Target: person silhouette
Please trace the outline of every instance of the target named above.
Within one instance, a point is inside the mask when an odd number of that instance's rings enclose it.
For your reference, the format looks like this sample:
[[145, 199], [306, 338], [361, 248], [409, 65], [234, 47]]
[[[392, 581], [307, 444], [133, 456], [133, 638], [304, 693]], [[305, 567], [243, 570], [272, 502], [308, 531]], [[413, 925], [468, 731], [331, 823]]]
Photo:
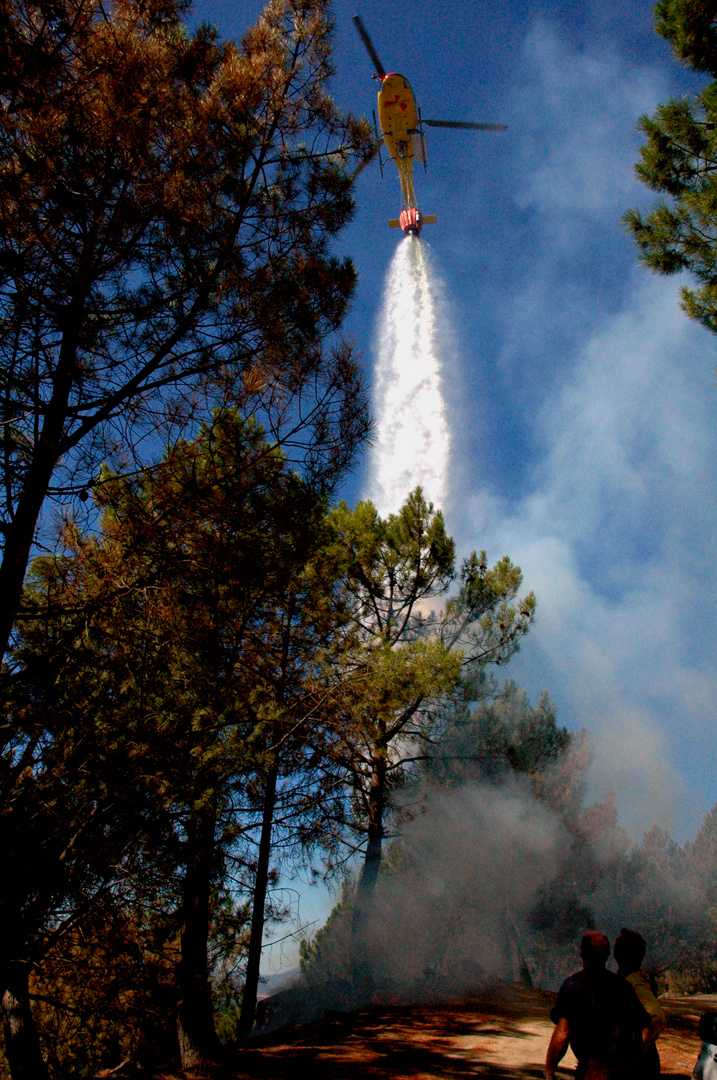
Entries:
[[613, 955], [618, 965], [618, 975], [626, 980], [632, 987], [650, 1019], [651, 1043], [646, 1049], [640, 1064], [639, 1076], [645, 1080], [649, 1080], [660, 1075], [660, 1058], [655, 1042], [667, 1023], [666, 1015], [641, 968], [646, 952], [646, 941], [640, 934], [623, 927], [614, 944]]
[[590, 930], [582, 937], [580, 949], [583, 968], [566, 979], [560, 988], [555, 1006], [550, 1015], [555, 1025], [546, 1056], [545, 1080], [554, 1080], [555, 1071], [570, 1045], [577, 1059], [576, 1080], [621, 1080], [634, 1073], [635, 1067], [641, 1064], [645, 1047], [652, 1044], [649, 1017], [629, 983], [604, 967], [610, 955], [610, 945], [606, 935]]

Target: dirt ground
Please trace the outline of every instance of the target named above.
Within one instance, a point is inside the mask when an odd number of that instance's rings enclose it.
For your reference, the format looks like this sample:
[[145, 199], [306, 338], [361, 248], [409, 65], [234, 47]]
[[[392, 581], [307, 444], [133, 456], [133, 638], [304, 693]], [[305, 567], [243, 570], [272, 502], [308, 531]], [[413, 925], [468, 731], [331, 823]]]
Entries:
[[[372, 1078], [405, 1078], [409, 1080], [460, 1080], [467, 1077], [483, 1077], [498, 1080], [537, 1080], [543, 1076], [543, 1065], [552, 1027], [548, 1015], [555, 995], [511, 986], [458, 1002], [404, 1006], [376, 1007], [352, 1014], [329, 1014], [324, 1021], [300, 1027], [289, 1027], [257, 1039], [238, 1052], [229, 1075], [236, 1080], [368, 1080]], [[717, 1008], [716, 996], [662, 999], [671, 1023], [658, 1042], [664, 1077], [690, 1077], [701, 1045], [696, 1032], [700, 1012], [706, 1008]], [[560, 1071], [563, 1080], [571, 1079], [575, 1060], [569, 1052]]]

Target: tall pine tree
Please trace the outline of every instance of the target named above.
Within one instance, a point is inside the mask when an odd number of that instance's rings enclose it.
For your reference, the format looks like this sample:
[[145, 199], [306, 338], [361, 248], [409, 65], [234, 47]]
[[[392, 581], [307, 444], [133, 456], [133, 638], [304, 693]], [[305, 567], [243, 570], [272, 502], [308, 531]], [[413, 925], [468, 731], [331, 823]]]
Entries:
[[518, 599], [522, 575], [506, 556], [490, 568], [484, 552], [471, 554], [461, 565], [456, 593], [443, 600], [456, 574], [454, 541], [446, 534], [443, 518], [417, 487], [398, 512], [382, 519], [369, 501], [351, 510], [343, 503], [331, 514], [331, 522], [344, 563], [342, 589], [348, 616], [354, 627], [357, 645], [340, 658], [344, 676], [341, 708], [336, 717], [342, 736], [335, 752], [347, 772], [353, 810], [353, 827], [363, 859], [354, 904], [355, 951], [362, 970], [354, 973], [360, 979], [370, 973], [370, 960], [362, 949], [363, 928], [368, 924], [374, 890], [383, 854], [386, 816], [390, 808], [390, 791], [435, 727], [435, 705], [461, 688], [462, 678], [490, 664], [503, 664], [514, 654], [532, 621], [535, 603], [532, 593]]
[[340, 324], [356, 280], [352, 264], [332, 257], [327, 243], [352, 214], [351, 174], [370, 151], [368, 127], [337, 109], [327, 89], [331, 68], [327, 0], [273, 0], [239, 46], [222, 42], [205, 26], [190, 34], [182, 22], [183, 0], [60, 0], [52, 4], [15, 0], [0, 6], [0, 455], [1, 482], [0, 657], [12, 633], [33, 542], [48, 495], [66, 504], [97, 483], [100, 464], [111, 457], [116, 468], [145, 466], [171, 435], [205, 406], [228, 401], [263, 414], [265, 425], [277, 424], [286, 438], [300, 428], [329, 444], [338, 468], [345, 466], [346, 429], [365, 429], [365, 402], [351, 348], [326, 344]]

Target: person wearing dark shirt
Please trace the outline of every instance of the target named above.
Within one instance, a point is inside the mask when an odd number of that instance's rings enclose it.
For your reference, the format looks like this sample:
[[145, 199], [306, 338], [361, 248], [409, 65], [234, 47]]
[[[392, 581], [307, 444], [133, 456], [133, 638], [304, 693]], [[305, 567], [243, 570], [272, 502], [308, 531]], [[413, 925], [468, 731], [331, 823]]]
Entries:
[[577, 1060], [576, 1080], [623, 1080], [634, 1072], [651, 1040], [649, 1017], [628, 982], [604, 968], [610, 953], [609, 940], [602, 934], [592, 930], [582, 937], [580, 953], [584, 968], [564, 981], [560, 989], [555, 1006], [550, 1014], [555, 1026], [546, 1057], [545, 1080], [554, 1080], [555, 1071], [570, 1044]]
[[613, 947], [613, 955], [618, 965], [618, 975], [626, 980], [632, 987], [649, 1017], [652, 1041], [642, 1060], [640, 1073], [643, 1080], [653, 1080], [660, 1075], [660, 1058], [655, 1042], [667, 1024], [667, 1017], [648, 980], [641, 970], [646, 951], [646, 940], [638, 933], [623, 927]]

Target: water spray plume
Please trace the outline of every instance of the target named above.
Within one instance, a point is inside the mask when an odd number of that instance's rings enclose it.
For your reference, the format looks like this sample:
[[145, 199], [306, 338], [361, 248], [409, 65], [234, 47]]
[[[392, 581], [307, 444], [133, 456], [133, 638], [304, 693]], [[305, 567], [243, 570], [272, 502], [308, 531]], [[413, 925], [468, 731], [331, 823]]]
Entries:
[[398, 246], [387, 275], [378, 333], [374, 399], [376, 438], [373, 449], [369, 495], [382, 515], [398, 511], [410, 490], [421, 484], [426, 497], [440, 508], [444, 505], [447, 492], [447, 474], [449, 450], [449, 435], [441, 386], [440, 355], [438, 347], [435, 304], [431, 270], [426, 251], [418, 238], [407, 236]]

